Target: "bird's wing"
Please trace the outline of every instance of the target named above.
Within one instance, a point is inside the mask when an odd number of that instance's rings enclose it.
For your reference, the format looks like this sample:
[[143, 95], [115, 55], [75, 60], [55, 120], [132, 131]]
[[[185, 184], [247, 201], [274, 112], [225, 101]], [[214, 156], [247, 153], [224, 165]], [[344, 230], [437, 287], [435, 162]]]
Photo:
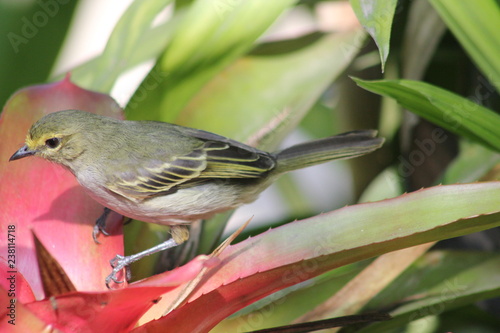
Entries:
[[229, 141], [225, 142], [217, 141], [210, 141], [205, 143], [205, 151], [207, 155], [207, 166], [199, 176], [200, 179], [207, 178], [259, 178], [275, 167], [275, 158], [271, 155], [265, 152], [254, 149], [250, 147], [238, 146], [234, 145]]
[[119, 172], [115, 173], [113, 177], [107, 184], [107, 188], [113, 192], [133, 201], [140, 201], [155, 196], [168, 194], [176, 191], [175, 187], [185, 182], [198, 177], [207, 166], [206, 153], [202, 148], [192, 150], [190, 153], [177, 157], [170, 161], [163, 161], [158, 159], [147, 161], [128, 166], [122, 166]]
[[167, 162], [151, 161], [149, 166], [135, 166], [126, 171], [118, 172], [113, 180], [106, 185], [111, 191], [133, 201], [141, 201], [153, 197], [174, 193], [180, 188], [191, 187], [214, 178], [259, 178], [275, 166], [275, 158], [269, 154], [240, 144], [234, 145], [228, 139], [226, 142], [218, 141], [206, 141], [198, 148]]

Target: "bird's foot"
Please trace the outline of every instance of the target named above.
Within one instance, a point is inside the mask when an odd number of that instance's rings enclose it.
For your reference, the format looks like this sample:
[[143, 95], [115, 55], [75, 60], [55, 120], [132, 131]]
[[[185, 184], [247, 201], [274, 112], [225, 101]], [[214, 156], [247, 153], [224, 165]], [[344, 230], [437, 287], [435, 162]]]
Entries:
[[[131, 274], [129, 265], [134, 261], [131, 256], [126, 256], [116, 255], [116, 257], [109, 261], [113, 269], [111, 274], [106, 277], [105, 282], [108, 289], [112, 289], [110, 287], [111, 280], [112, 281], [117, 284], [120, 284], [131, 279]], [[125, 280], [119, 280], [117, 275], [125, 268]]]
[[125, 282], [118, 279], [117, 274], [125, 268], [126, 269], [125, 276], [126, 281], [130, 280], [131, 276], [129, 265], [134, 262], [140, 260], [140, 259], [150, 255], [179, 245], [172, 237], [166, 241], [144, 251], [128, 256], [124, 256], [118, 255], [110, 261], [112, 268], [112, 272], [105, 280], [106, 286], [111, 289], [109, 286], [112, 281], [118, 284]]

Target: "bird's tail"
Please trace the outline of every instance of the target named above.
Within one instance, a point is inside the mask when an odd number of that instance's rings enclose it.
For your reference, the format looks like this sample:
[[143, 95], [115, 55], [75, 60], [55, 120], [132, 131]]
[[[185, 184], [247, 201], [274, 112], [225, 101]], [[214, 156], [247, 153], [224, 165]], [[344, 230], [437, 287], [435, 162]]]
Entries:
[[385, 139], [376, 137], [378, 131], [374, 130], [361, 130], [359, 131], [353, 131], [322, 139], [308, 142], [292, 146], [276, 153], [277, 163], [276, 173], [282, 173], [338, 159], [344, 159], [351, 158], [367, 154], [381, 147]]

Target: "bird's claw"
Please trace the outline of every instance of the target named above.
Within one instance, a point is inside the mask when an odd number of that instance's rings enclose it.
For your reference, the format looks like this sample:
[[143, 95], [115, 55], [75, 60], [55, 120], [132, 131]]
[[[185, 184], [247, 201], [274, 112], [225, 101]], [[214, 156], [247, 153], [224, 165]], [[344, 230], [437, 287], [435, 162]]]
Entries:
[[107, 236], [111, 235], [106, 231], [105, 226], [106, 228], [106, 219], [110, 212], [110, 209], [106, 208], [105, 207], [103, 214], [97, 219], [93, 228], [92, 236], [93, 238], [95, 243], [100, 244], [100, 243], [97, 238], [101, 233], [106, 236]]
[[97, 238], [98, 238], [99, 234], [101, 234], [101, 233], [106, 236], [109, 236], [109, 233], [97, 223], [96, 223], [93, 228], [92, 236], [93, 238], [95, 243], [100, 244], [100, 243]]
[[[112, 281], [117, 284], [120, 284], [126, 281], [130, 280], [131, 276], [130, 268], [129, 266], [130, 262], [129, 258], [120, 255], [116, 255], [116, 257], [110, 260], [110, 264], [113, 269], [111, 274], [106, 277], [105, 282], [108, 289], [112, 289], [110, 287], [111, 280]], [[118, 280], [117, 274], [123, 270], [125, 268], [125, 280]]]

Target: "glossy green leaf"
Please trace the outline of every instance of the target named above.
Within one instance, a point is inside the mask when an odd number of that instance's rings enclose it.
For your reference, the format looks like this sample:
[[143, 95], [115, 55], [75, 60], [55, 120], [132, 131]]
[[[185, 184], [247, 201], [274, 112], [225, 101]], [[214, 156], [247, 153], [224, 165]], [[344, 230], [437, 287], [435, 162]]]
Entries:
[[439, 0], [430, 0], [431, 3], [438, 12], [448, 27], [483, 73], [496, 88], [500, 91], [500, 58], [498, 55], [498, 51], [500, 44], [499, 24], [500, 20], [500, 2], [493, 0], [469, 1]]
[[152, 24], [157, 15], [173, 0], [135, 0], [124, 13], [115, 27], [102, 54], [83, 65], [76, 68], [72, 71], [72, 76], [75, 81], [84, 86], [99, 91], [109, 93], [118, 77], [126, 70], [144, 61], [157, 57], [164, 48], [169, 39], [172, 28], [172, 22], [162, 24], [153, 28]]
[[284, 10], [295, 2], [291, 0], [281, 0], [269, 1], [263, 0], [245, 1], [198, 0], [188, 7], [183, 8], [185, 14], [179, 23], [166, 50], [152, 72], [165, 74], [154, 89], [148, 89], [141, 91], [141, 87], [145, 87], [145, 83], [138, 89], [138, 93], [143, 95], [141, 99], [134, 96], [137, 105], [127, 107], [127, 117], [131, 119], [141, 119], [145, 118], [166, 121], [172, 121], [177, 118], [180, 111], [201, 88], [205, 84], [225, 67], [249, 50], [260, 35], [266, 31], [269, 27]]
[[[360, 79], [354, 78], [355, 82], [361, 87], [365, 89], [381, 95], [391, 97], [397, 100], [399, 104], [418, 115], [450, 131], [476, 141], [489, 148], [500, 152], [500, 116], [494, 112], [471, 101], [448, 91], [424, 82], [405, 80], [391, 80], [365, 81]], [[437, 134], [432, 140], [441, 140]]]
[[350, 0], [351, 5], [358, 19], [367, 32], [372, 36], [378, 47], [383, 71], [390, 49], [390, 42], [391, 30], [394, 14], [398, 0], [373, 0], [369, 1], [363, 0]]

